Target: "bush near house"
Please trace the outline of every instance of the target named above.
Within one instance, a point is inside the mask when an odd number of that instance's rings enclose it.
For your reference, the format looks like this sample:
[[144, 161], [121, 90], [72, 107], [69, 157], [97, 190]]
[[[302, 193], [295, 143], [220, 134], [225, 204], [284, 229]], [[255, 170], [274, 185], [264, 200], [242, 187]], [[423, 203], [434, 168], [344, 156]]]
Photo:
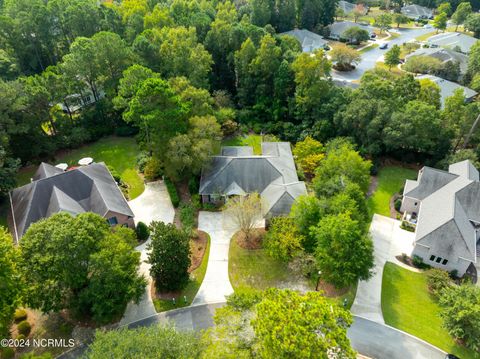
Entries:
[[451, 279], [448, 272], [440, 269], [433, 268], [427, 271], [427, 278], [428, 288], [431, 294], [432, 294], [438, 299], [444, 289], [451, 285]]
[[27, 319], [27, 313], [25, 309], [19, 309], [21, 308], [17, 309], [16, 308], [14, 315], [14, 320], [17, 324], [18, 323]]
[[142, 242], [143, 241], [147, 240], [150, 234], [150, 231], [148, 227], [145, 223], [141, 222], [139, 222], [136, 227], [136, 234], [138, 241]]
[[149, 181], [151, 181], [155, 180], [159, 178], [163, 175], [163, 173], [160, 160], [154, 157], [150, 157], [147, 161], [144, 168], [144, 174], [145, 178]]
[[24, 320], [17, 324], [17, 329], [20, 334], [27, 336], [29, 335], [31, 330], [31, 326], [29, 322], [26, 320]]
[[180, 199], [176, 189], [173, 183], [169, 178], [165, 178], [165, 184], [167, 188], [170, 198], [172, 202], [172, 205], [176, 208], [178, 207], [180, 203]]

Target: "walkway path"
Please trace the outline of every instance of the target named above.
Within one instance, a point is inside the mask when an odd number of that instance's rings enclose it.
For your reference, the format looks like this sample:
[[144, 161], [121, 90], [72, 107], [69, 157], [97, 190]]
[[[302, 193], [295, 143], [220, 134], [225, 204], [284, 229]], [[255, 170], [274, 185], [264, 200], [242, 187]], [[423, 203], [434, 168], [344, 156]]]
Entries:
[[400, 229], [400, 222], [391, 218], [375, 214], [370, 227], [370, 232], [374, 245], [374, 259], [375, 261], [374, 274], [368, 281], [359, 281], [358, 287], [355, 299], [351, 309], [353, 314], [360, 316], [379, 323], [384, 324], [383, 314], [381, 308], [381, 293], [383, 270], [385, 263], [389, 261], [399, 264], [400, 262], [394, 257], [403, 253], [410, 254], [413, 248], [414, 233]]
[[[163, 181], [158, 181], [146, 184], [145, 191], [137, 198], [129, 202], [129, 204], [135, 216], [135, 223], [142, 222], [148, 225], [153, 221], [162, 221], [166, 223], [173, 223], [174, 216], [175, 212], [165, 185]], [[141, 262], [140, 271], [144, 276], [148, 278], [148, 284], [144, 293], [138, 304], [129, 303], [122, 319], [119, 324], [124, 325], [131, 323], [156, 314], [151, 295], [151, 288], [152, 282], [149, 273], [150, 265], [145, 262], [148, 257], [147, 246], [150, 240], [135, 248], [141, 253]]]
[[193, 301], [192, 305], [195, 305], [225, 301], [225, 297], [233, 293], [233, 289], [229, 280], [228, 271], [228, 259], [230, 239], [237, 230], [236, 226], [231, 219], [230, 220], [224, 212], [212, 212], [200, 211], [198, 221], [198, 228], [210, 235], [210, 250], [208, 264], [206, 274], [197, 294]]

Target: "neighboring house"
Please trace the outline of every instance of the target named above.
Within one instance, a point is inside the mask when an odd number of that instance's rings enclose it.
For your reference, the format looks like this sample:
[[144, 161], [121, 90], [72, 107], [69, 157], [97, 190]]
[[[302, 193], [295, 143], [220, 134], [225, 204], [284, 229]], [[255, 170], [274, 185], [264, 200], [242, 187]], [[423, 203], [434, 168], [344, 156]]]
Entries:
[[471, 47], [479, 40], [471, 36], [463, 33], [453, 32], [446, 32], [439, 34], [435, 35], [428, 38], [427, 43], [431, 46], [438, 46], [447, 48], [464, 53], [465, 54], [469, 54]]
[[342, 0], [338, 1], [338, 8], [342, 9], [345, 14], [347, 15], [351, 13], [356, 9], [362, 12], [363, 15], [367, 14], [368, 10], [368, 6], [361, 4], [355, 4]]
[[433, 10], [419, 5], [413, 4], [411, 5], [407, 5], [401, 8], [401, 13], [410, 18], [414, 20], [429, 19], [433, 19]]
[[[62, 103], [58, 104], [61, 106], [63, 112], [68, 113], [74, 113], [80, 110], [85, 107], [90, 105], [96, 102], [95, 97], [92, 92], [89, 90], [81, 94], [72, 94], [67, 96]], [[98, 91], [98, 98], [101, 99], [105, 97], [105, 94], [103, 90]]]
[[465, 75], [467, 71], [468, 65], [468, 57], [464, 54], [445, 48], [438, 47], [436, 48], [420, 48], [406, 56], [407, 61], [411, 56], [426, 56], [438, 59], [442, 64], [449, 62], [459, 62], [460, 72], [461, 76]]
[[312, 52], [317, 49], [324, 48], [328, 45], [327, 41], [321, 36], [317, 34], [307, 30], [303, 29], [295, 29], [290, 31], [278, 34], [281, 35], [289, 35], [295, 37], [300, 43], [302, 47], [302, 52]]
[[335, 40], [338, 40], [343, 39], [343, 35], [346, 30], [352, 27], [358, 27], [365, 30], [369, 33], [369, 37], [370, 35], [371, 37], [374, 32], [374, 28], [372, 26], [362, 25], [362, 24], [349, 21], [343, 21], [339, 22], [335, 22], [329, 26], [330, 33], [329, 37]]
[[459, 88], [463, 88], [465, 99], [467, 102], [472, 101], [473, 97], [477, 95], [477, 92], [469, 88], [460, 85], [454, 82], [446, 80], [436, 76], [430, 75], [421, 75], [414, 77], [418, 80], [424, 79], [428, 79], [432, 81], [438, 85], [440, 89], [441, 102], [442, 109], [445, 103], [445, 99], [453, 95], [455, 90]]
[[468, 159], [449, 166], [448, 172], [428, 167], [424, 167], [420, 170], [416, 181], [406, 180], [401, 210], [406, 218], [417, 217], [416, 226], [414, 248], [412, 254], [421, 257], [426, 264], [449, 271], [457, 270], [458, 276], [462, 276], [479, 261], [480, 252], [480, 191], [479, 172]]
[[213, 157], [211, 164], [203, 169], [200, 182], [199, 192], [203, 203], [211, 203], [226, 202], [230, 196], [242, 196], [255, 192], [261, 195], [263, 215], [267, 218], [289, 214], [291, 207], [297, 197], [306, 193], [305, 183], [298, 180], [296, 169], [289, 142], [262, 142], [262, 155], [254, 155], [252, 146], [229, 146], [221, 148], [221, 155]]
[[41, 163], [30, 184], [14, 189], [9, 193], [11, 206], [12, 222], [12, 231], [17, 243], [27, 230], [31, 224], [41, 219], [49, 217], [57, 212], [66, 212], [75, 215], [85, 212], [93, 212], [103, 216], [110, 225], [122, 225], [134, 228], [134, 215], [121, 191], [104, 163], [95, 163], [64, 172], [60, 169], [46, 163]]

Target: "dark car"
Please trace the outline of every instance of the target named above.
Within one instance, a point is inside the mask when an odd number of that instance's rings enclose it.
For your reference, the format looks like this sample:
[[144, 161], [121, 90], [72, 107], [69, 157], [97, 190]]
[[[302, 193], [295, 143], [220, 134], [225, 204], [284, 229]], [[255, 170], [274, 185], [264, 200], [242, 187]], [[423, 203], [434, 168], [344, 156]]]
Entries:
[[376, 38], [377, 35], [374, 33], [373, 33], [369, 36], [373, 39]]
[[446, 359], [460, 359], [460, 358], [453, 354], [447, 354], [445, 358]]
[[384, 43], [380, 45], [379, 48], [379, 49], [383, 50], [388, 48], [388, 44], [386, 43]]

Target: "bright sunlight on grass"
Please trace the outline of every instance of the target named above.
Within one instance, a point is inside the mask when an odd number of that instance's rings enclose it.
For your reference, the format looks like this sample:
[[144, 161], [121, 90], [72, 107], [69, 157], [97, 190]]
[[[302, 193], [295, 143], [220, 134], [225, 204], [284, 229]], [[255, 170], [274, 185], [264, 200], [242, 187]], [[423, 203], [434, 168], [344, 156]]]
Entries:
[[467, 349], [456, 344], [442, 326], [442, 320], [440, 317], [440, 308], [428, 291], [427, 284], [427, 279], [425, 273], [417, 273], [400, 267], [392, 263], [387, 262], [384, 268], [382, 283], [382, 311], [386, 324], [390, 325], [394, 327], [414, 335], [438, 347], [447, 352], [455, 354], [463, 359], [475, 358], [474, 353]]
[[234, 137], [223, 140], [222, 146], [252, 146], [255, 155], [261, 155], [262, 152], [261, 145], [262, 140], [261, 135], [251, 134], [247, 135], [239, 135]]
[[388, 166], [380, 169], [377, 177], [378, 183], [377, 187], [373, 194], [368, 199], [367, 203], [369, 211], [372, 216], [375, 213], [386, 216], [390, 216], [390, 198], [401, 189], [404, 184], [406, 179], [415, 179], [417, 175], [416, 170], [394, 166]]
[[[92, 157], [95, 162], [104, 162], [108, 165], [112, 166], [120, 175], [123, 181], [129, 185], [128, 193], [131, 200], [137, 197], [144, 191], [144, 184], [136, 169], [136, 158], [139, 152], [135, 139], [126, 137], [108, 137], [95, 142], [67, 152], [63, 152], [54, 159], [56, 160], [49, 163], [54, 164], [64, 162], [68, 163], [70, 167], [77, 165], [78, 160], [84, 157]], [[37, 169], [37, 166], [31, 166], [26, 168], [21, 169], [17, 175], [17, 185], [20, 186], [29, 183], [31, 178]]]

